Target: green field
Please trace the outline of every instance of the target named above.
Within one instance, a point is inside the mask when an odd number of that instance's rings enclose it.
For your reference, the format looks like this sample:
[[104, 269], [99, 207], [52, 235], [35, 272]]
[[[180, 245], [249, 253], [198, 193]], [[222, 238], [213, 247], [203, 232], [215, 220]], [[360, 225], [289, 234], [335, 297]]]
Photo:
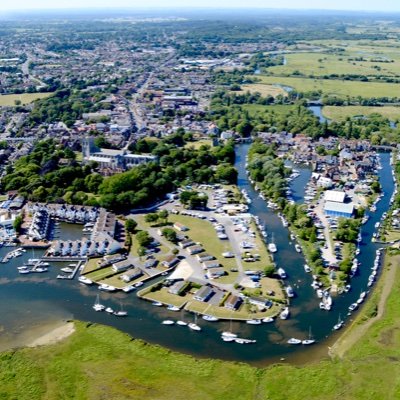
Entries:
[[269, 112], [273, 112], [278, 115], [286, 115], [290, 112], [294, 110], [295, 110], [296, 106], [294, 105], [278, 105], [280, 104], [274, 105], [266, 105], [250, 104], [246, 104], [241, 107], [245, 110], [248, 111], [250, 116], [254, 116], [257, 113], [268, 111]]
[[[245, 364], [225, 362], [216, 360], [200, 360], [136, 340], [112, 328], [93, 324], [76, 323], [76, 332], [60, 344], [30, 349], [24, 349], [2, 353], [0, 357], [0, 398], [24, 400], [93, 399], [108, 399], [177, 400], [181, 399], [234, 400], [313, 400], [347, 400], [400, 399], [400, 304], [398, 300], [400, 293], [399, 255], [387, 260], [384, 273], [376, 289], [351, 327], [344, 334], [339, 343], [351, 339], [352, 334], [361, 328], [366, 327], [355, 344], [342, 358], [327, 359], [300, 367], [287, 364], [280, 364], [262, 368], [255, 368]], [[394, 283], [381, 318], [369, 325], [370, 318], [376, 314], [376, 307], [393, 273]]]
[[271, 96], [275, 97], [279, 95], [287, 96], [287, 92], [283, 89], [279, 87], [271, 85], [261, 84], [256, 83], [254, 84], [241, 85], [241, 92], [248, 92], [253, 93], [258, 92], [263, 96]]
[[[400, 56], [391, 52], [382, 55], [382, 47], [379, 53], [374, 53], [374, 49], [369, 47], [361, 54], [359, 49], [354, 47], [349, 47], [345, 54], [336, 55], [325, 53], [302, 53], [288, 54], [285, 56], [287, 63], [286, 65], [271, 67], [267, 70], [272, 74], [282, 76], [288, 76], [297, 71], [305, 75], [310, 75], [319, 76], [335, 74], [342, 75], [350, 74], [368, 76], [376, 76], [380, 75], [395, 76], [400, 76]], [[393, 62], [384, 63], [370, 61], [379, 58], [393, 60]], [[365, 61], [356, 61], [355, 58], [362, 56]]]
[[0, 95], [0, 106], [15, 106], [15, 101], [21, 101], [22, 106], [23, 105], [31, 103], [36, 100], [49, 97], [54, 93], [23, 93], [25, 94]]
[[320, 90], [324, 95], [333, 95], [343, 97], [349, 96], [354, 97], [361, 96], [366, 98], [375, 97], [395, 97], [399, 95], [400, 89], [400, 85], [388, 83], [366, 82], [335, 80], [286, 77], [265, 76], [257, 75], [256, 77], [261, 79], [262, 83], [267, 85], [276, 84], [292, 87], [298, 91], [303, 92]]
[[344, 120], [348, 117], [361, 116], [367, 116], [374, 113], [378, 113], [392, 121], [398, 121], [400, 118], [400, 107], [392, 106], [377, 107], [359, 106], [323, 106], [323, 115], [327, 118], [333, 120], [340, 121]]

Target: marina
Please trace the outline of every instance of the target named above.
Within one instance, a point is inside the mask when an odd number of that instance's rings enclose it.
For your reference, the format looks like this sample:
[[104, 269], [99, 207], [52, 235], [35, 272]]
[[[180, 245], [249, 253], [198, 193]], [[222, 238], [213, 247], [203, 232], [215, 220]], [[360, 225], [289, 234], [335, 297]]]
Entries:
[[[283, 225], [281, 220], [253, 188], [245, 173], [244, 160], [248, 144], [238, 145], [236, 164], [239, 170], [239, 187], [245, 189], [250, 199], [249, 212], [259, 217], [260, 224], [272, 235], [279, 251], [273, 255], [277, 268], [282, 268], [287, 276], [286, 280], [296, 293], [288, 308], [283, 307], [280, 316], [252, 324], [245, 324], [234, 321], [208, 321], [203, 318], [196, 324], [207, 334], [189, 334], [190, 329], [159, 330], [162, 321], [172, 321], [173, 325], [179, 325], [172, 317], [176, 314], [165, 307], [138, 299], [134, 289], [130, 292], [119, 291], [115, 292], [99, 291], [91, 281], [82, 282], [85, 277], [76, 275], [74, 279], [55, 279], [62, 269], [78, 261], [65, 258], [62, 262], [49, 259], [43, 260], [50, 264], [47, 273], [40, 273], [25, 281], [16, 268], [35, 258], [39, 260], [45, 250], [35, 250], [35, 257], [29, 250], [3, 264], [0, 275], [10, 282], [0, 290], [0, 303], [4, 306], [10, 302], [21, 311], [5, 313], [3, 324], [8, 332], [18, 332], [22, 324], [26, 326], [39, 320], [68, 319], [72, 318], [110, 325], [144, 340], [197, 356], [216, 356], [222, 359], [244, 361], [257, 364], [285, 359], [301, 359], [306, 347], [308, 356], [327, 344], [327, 337], [339, 326], [343, 326], [349, 317], [348, 313], [356, 310], [362, 292], [367, 291], [367, 284], [372, 280], [377, 280], [382, 259], [380, 245], [371, 242], [376, 224], [387, 209], [394, 187], [390, 169], [389, 154], [381, 154], [382, 169], [379, 174], [384, 195], [376, 205], [377, 209], [363, 226], [362, 239], [359, 245], [358, 270], [351, 282], [351, 290], [342, 295], [334, 296], [331, 312], [319, 308], [320, 301], [311, 285], [314, 280], [310, 273], [306, 273], [304, 258], [290, 241], [290, 233]], [[107, 312], [93, 312], [93, 301], [100, 292], [100, 304], [110, 308], [115, 312], [124, 304], [123, 311], [127, 312], [126, 318], [111, 318]], [[82, 228], [76, 229], [73, 224], [60, 223], [60, 238], [75, 240], [82, 236]], [[286, 342], [289, 337], [306, 339], [311, 325], [315, 344], [309, 349], [305, 346], [289, 346]], [[221, 340], [222, 332], [229, 332], [237, 338], [250, 338], [252, 346], [229, 346], [231, 337], [224, 335], [227, 340]], [[193, 321], [193, 315], [178, 308], [182, 322]], [[9, 253], [10, 248], [1, 247], [0, 254], [3, 258]], [[302, 179], [301, 175], [292, 181], [293, 186]], [[352, 311], [347, 308], [356, 303]], [[322, 325], [314, 321], [325, 321]], [[236, 344], [247, 344], [240, 340]], [[339, 313], [346, 318], [338, 318]], [[292, 189], [300, 198], [299, 192]], [[284, 319], [290, 319], [290, 325]]]

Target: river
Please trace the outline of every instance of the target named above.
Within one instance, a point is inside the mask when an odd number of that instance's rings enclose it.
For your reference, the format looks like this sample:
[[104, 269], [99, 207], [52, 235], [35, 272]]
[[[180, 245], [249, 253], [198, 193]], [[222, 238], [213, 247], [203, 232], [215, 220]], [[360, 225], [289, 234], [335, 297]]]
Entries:
[[[321, 311], [318, 306], [319, 301], [311, 287], [311, 277], [303, 271], [304, 258], [295, 252], [294, 245], [290, 243], [288, 230], [282, 226], [281, 222], [254, 190], [247, 179], [244, 164], [249, 145], [244, 144], [237, 147], [236, 167], [239, 171], [239, 187], [247, 190], [253, 201], [249, 210], [264, 221], [269, 235], [273, 234], [278, 248], [275, 258], [277, 265], [284, 267], [288, 274], [288, 282], [294, 286], [297, 296], [292, 302], [290, 320], [256, 326], [235, 322], [230, 326], [229, 322], [211, 323], [199, 319], [199, 324], [203, 327], [203, 332], [193, 332], [184, 327], [159, 325], [162, 320], [168, 318], [193, 320], [192, 314], [177, 315], [162, 308], [154, 307], [148, 302], [138, 299], [135, 293], [101, 293], [102, 304], [118, 309], [122, 303], [130, 315], [126, 318], [117, 318], [106, 313], [96, 313], [91, 309], [99, 290], [95, 287], [87, 287], [75, 281], [56, 280], [58, 269], [62, 264], [54, 264], [46, 274], [19, 275], [16, 268], [29, 258], [38, 257], [41, 253], [29, 251], [21, 257], [0, 265], [0, 350], [28, 343], [40, 330], [66, 319], [75, 319], [110, 325], [137, 338], [194, 356], [247, 362], [258, 366], [278, 361], [282, 358], [294, 363], [301, 363], [327, 355], [327, 346], [336, 338], [332, 333], [332, 327], [337, 321], [339, 313], [345, 316], [349, 305], [359, 297], [360, 291], [364, 290], [377, 246], [370, 242], [375, 224], [388, 207], [393, 188], [393, 183], [390, 171], [389, 154], [381, 154], [383, 169], [379, 172], [382, 187], [385, 195], [369, 222], [363, 228], [363, 239], [359, 258], [362, 264], [359, 274], [352, 280], [353, 289], [349, 294], [335, 298], [332, 312]], [[219, 333], [231, 329], [242, 336], [257, 339], [257, 344], [245, 346], [221, 341]], [[286, 345], [286, 340], [291, 337], [307, 338], [310, 326], [318, 343], [310, 348]], [[301, 176], [292, 182], [292, 188], [301, 202], [304, 174], [310, 174], [309, 169], [300, 167]], [[61, 237], [73, 239], [81, 234], [79, 228], [64, 223], [61, 227]], [[0, 248], [0, 257], [4, 256], [11, 248]]]

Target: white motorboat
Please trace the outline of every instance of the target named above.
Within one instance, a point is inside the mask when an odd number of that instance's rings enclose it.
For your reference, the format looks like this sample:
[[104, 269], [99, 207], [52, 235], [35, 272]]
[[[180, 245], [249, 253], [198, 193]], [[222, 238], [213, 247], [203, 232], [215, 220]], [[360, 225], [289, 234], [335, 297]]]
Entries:
[[29, 269], [22, 269], [18, 271], [20, 275], [21, 274], [28, 274], [33, 271]]
[[98, 287], [98, 289], [103, 291], [112, 292], [116, 290], [117, 289], [113, 286], [106, 284], [100, 284]]
[[265, 317], [267, 318], [263, 318], [262, 321], [264, 323], [270, 323], [274, 322], [274, 318], [272, 317]]
[[174, 311], [175, 312], [180, 311], [180, 308], [176, 306], [172, 305], [170, 305], [166, 308], [170, 311]]
[[127, 286], [122, 289], [123, 292], [128, 293], [135, 290], [136, 288], [135, 286], [131, 285]]
[[156, 301], [152, 303], [153, 306], [160, 307], [164, 305], [160, 302], [159, 302]]
[[211, 315], [203, 315], [202, 318], [203, 319], [209, 322], [214, 322], [219, 321], [219, 318], [216, 317]]
[[61, 268], [61, 271], [65, 273], [72, 273], [73, 271], [73, 269], [69, 267], [64, 267], [66, 268]]
[[187, 326], [188, 324], [187, 322], [180, 320], [179, 319], [176, 323], [177, 325], [182, 326]]
[[275, 244], [273, 243], [269, 243], [268, 245], [268, 249], [271, 253], [275, 253], [277, 252], [277, 248]]
[[252, 320], [247, 320], [246, 323], [248, 324], [255, 325], [259, 325], [263, 322], [262, 321], [261, 319], [250, 319]]
[[295, 248], [296, 252], [301, 253], [302, 250], [299, 244], [295, 244]]
[[88, 278], [84, 276], [80, 276], [78, 279], [79, 282], [87, 285], [90, 285], [94, 282]]
[[221, 335], [221, 339], [226, 342], [231, 342], [235, 341], [235, 338], [234, 337], [222, 336]]
[[285, 279], [287, 276], [286, 272], [283, 268], [279, 268], [277, 271], [277, 272], [281, 279]]
[[106, 309], [105, 307], [105, 312], [112, 314], [114, 313], [114, 311], [111, 307], [107, 307]]
[[233, 333], [229, 331], [224, 331], [221, 336], [227, 338], [237, 338], [237, 334]]
[[161, 324], [166, 325], [174, 325], [175, 323], [174, 321], [170, 320], [165, 320], [161, 322]]
[[189, 329], [196, 331], [201, 331], [201, 327], [195, 323], [189, 323], [188, 326]]
[[289, 298], [293, 298], [295, 295], [295, 293], [292, 287], [289, 285], [290, 286], [286, 287], [285, 292], [286, 290], [287, 295]]
[[285, 307], [280, 314], [280, 319], [285, 320], [289, 317], [290, 312], [288, 307]]
[[42, 267], [39, 267], [32, 269], [31, 272], [42, 273], [47, 272], [48, 270], [48, 268]]
[[312, 270], [311, 269], [306, 263], [304, 266], [305, 273], [306, 272], [307, 273], [311, 273]]
[[256, 340], [240, 338], [235, 338], [234, 341], [239, 344], [251, 344], [256, 343]]
[[302, 340], [294, 338], [290, 338], [287, 342], [288, 344], [297, 345], [302, 343]]

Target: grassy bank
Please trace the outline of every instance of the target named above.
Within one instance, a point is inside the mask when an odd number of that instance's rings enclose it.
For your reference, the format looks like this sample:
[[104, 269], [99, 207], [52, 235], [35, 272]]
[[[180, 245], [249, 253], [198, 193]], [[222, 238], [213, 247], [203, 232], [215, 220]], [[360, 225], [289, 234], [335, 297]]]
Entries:
[[[332, 399], [395, 399], [400, 397], [400, 304], [398, 300], [400, 293], [399, 255], [393, 255], [386, 259], [386, 269], [375, 291], [344, 337], [351, 335], [364, 325], [365, 332], [343, 357], [319, 362], [302, 367], [286, 365], [276, 365], [265, 368], [254, 368], [244, 364], [224, 362], [215, 360], [199, 360], [136, 340], [114, 329], [102, 326], [76, 323], [76, 333], [57, 345], [4, 353], [0, 354], [0, 398], [25, 400], [48, 399], [205, 399], [258, 399], [263, 400]], [[378, 310], [371, 314], [371, 307]]]

